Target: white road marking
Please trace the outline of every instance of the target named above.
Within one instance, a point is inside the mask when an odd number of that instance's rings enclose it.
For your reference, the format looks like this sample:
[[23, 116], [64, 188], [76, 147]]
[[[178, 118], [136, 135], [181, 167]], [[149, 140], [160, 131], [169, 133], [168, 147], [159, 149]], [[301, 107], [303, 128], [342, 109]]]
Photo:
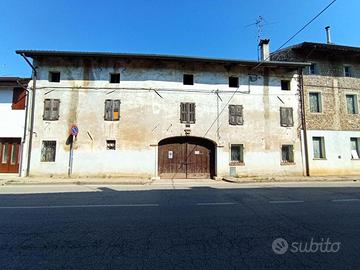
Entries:
[[331, 201], [334, 202], [349, 202], [356, 201], [360, 201], [360, 199], [352, 198], [353, 199], [350, 198], [348, 199], [335, 199]]
[[87, 208], [106, 207], [156, 207], [160, 205], [156, 204], [122, 204], [106, 205], [102, 205], [98, 204], [100, 205], [58, 205], [38, 206], [0, 206], [0, 209], [44, 209], [63, 208]]
[[237, 203], [229, 202], [207, 202], [205, 203], [198, 203], [196, 204], [200, 206], [213, 205], [233, 205]]
[[298, 203], [302, 203], [305, 201], [297, 200], [285, 200], [283, 201], [269, 201], [269, 203], [274, 204], [283, 204]]

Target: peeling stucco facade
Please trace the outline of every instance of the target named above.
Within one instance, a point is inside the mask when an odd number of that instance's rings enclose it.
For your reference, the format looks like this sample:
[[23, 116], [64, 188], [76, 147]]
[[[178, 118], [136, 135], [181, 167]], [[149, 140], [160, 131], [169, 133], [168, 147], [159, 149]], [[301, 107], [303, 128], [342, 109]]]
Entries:
[[[234, 167], [238, 176], [269, 175], [303, 175], [303, 161], [301, 153], [299, 91], [297, 68], [284, 68], [280, 66], [269, 68], [260, 67], [255, 70], [245, 65], [199, 62], [195, 61], [136, 60], [116, 58], [88, 57], [35, 57], [34, 64], [38, 68], [36, 87], [34, 132], [30, 175], [54, 175], [65, 176], [68, 171], [70, 147], [66, 143], [71, 125], [77, 124], [79, 132], [74, 145], [73, 176], [101, 176], [158, 177], [158, 143], [163, 139], [176, 136], [186, 136], [186, 129], [190, 136], [203, 137], [215, 143], [216, 147], [215, 176], [229, 175], [230, 167]], [[60, 118], [55, 121], [47, 121], [42, 118], [45, 98], [60, 99]], [[194, 102], [196, 106], [196, 122], [188, 127], [180, 122], [180, 102]], [[120, 99], [120, 121], [104, 121], [104, 103], [106, 99]], [[41, 162], [41, 145], [43, 140], [56, 140], [56, 162]], [[231, 97], [230, 104], [243, 105], [244, 124], [237, 126], [229, 125], [228, 101]], [[230, 166], [230, 144], [244, 144], [244, 163], [238, 166]], [[293, 115], [294, 127], [280, 127], [280, 107], [293, 107]], [[281, 164], [281, 147], [284, 144], [294, 145], [294, 163], [286, 165]], [[239, 88], [234, 96], [235, 89], [228, 86], [229, 75], [239, 77]], [[48, 81], [49, 71], [61, 72], [61, 80], [57, 83]], [[120, 73], [120, 84], [109, 84], [109, 73]], [[194, 74], [194, 85], [183, 85], [183, 74]], [[281, 79], [290, 80], [291, 88], [288, 92], [280, 89]], [[116, 150], [106, 150], [106, 140], [116, 140]], [[249, 73], [257, 79], [249, 81]]]

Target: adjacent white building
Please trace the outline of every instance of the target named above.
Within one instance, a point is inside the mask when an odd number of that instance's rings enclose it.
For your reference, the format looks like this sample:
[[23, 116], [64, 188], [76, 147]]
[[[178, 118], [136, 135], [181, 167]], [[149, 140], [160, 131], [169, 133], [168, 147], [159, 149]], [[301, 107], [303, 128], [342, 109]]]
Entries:
[[34, 51], [16, 51], [23, 56], [33, 58], [33, 64], [37, 69], [36, 79], [34, 122], [32, 133], [30, 175], [44, 175], [109, 176], [183, 178], [199, 178], [220, 177], [226, 175], [250, 176], [259, 175], [303, 175], [304, 170], [301, 149], [300, 132], [301, 128], [298, 71], [306, 64], [288, 62], [252, 61], [156, 55], [74, 52]]
[[14, 77], [0, 77], [0, 173], [18, 173], [20, 168], [20, 163], [22, 148], [22, 141], [24, 133], [25, 123], [26, 99], [27, 98], [26, 89], [29, 79], [25, 79]]

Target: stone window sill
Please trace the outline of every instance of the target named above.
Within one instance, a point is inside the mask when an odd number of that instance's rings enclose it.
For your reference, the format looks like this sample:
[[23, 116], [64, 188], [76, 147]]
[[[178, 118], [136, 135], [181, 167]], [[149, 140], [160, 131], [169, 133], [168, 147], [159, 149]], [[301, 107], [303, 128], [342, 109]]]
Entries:
[[325, 158], [313, 158], [313, 160], [328, 160]]
[[245, 163], [243, 162], [230, 162], [230, 164], [228, 165], [233, 166], [245, 166]]
[[294, 162], [281, 162], [280, 165], [283, 166], [292, 165], [296, 165], [296, 163]]

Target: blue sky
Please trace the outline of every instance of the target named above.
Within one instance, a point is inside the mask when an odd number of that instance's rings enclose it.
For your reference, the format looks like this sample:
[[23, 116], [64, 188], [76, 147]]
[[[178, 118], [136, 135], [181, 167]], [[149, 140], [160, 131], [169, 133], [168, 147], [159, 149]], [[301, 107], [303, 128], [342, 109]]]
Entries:
[[[30, 76], [31, 71], [20, 56], [15, 54], [16, 49], [72, 50], [87, 51], [102, 51], [169, 54], [246, 59], [257, 59], [257, 34], [255, 26], [245, 27], [255, 21], [258, 16], [263, 16], [269, 24], [264, 26], [263, 37], [271, 39], [271, 50], [275, 50], [310, 19], [328, 4], [332, 0], [304, 0], [300, 1], [278, 0], [256, 1], [234, 0], [181, 0], [176, 1], [166, 0], [104, 0], [100, 1], [80, 0], [34, 0], [30, 1], [12, 0], [0, 0], [0, 76]], [[324, 27], [329, 24], [332, 28], [332, 39], [334, 43], [360, 47], [359, 20], [360, 0], [338, 0], [335, 4], [289, 44], [294, 44], [304, 41], [325, 42]]]

